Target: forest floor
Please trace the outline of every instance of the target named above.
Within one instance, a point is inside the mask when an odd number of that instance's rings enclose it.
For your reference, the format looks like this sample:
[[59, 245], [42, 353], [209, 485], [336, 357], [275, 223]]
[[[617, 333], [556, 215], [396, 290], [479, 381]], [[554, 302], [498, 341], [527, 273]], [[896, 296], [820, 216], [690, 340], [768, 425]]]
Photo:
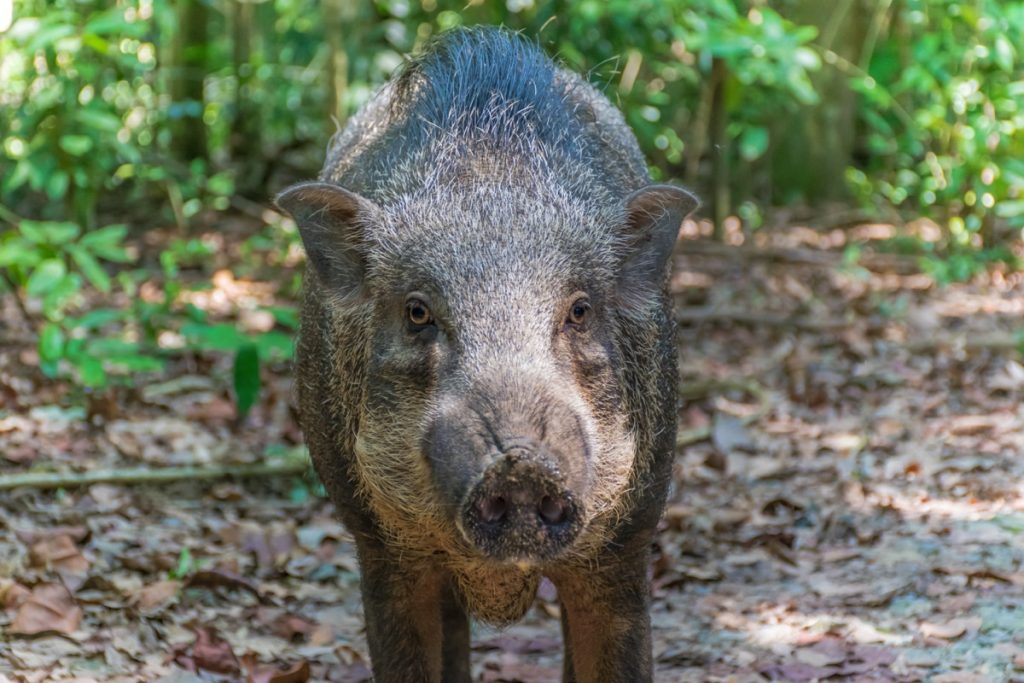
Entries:
[[[840, 248], [856, 231], [822, 232], [794, 228], [761, 234], [757, 245], [727, 250], [694, 238], [681, 243], [673, 283], [680, 319], [681, 410], [675, 482], [654, 551], [652, 616], [658, 681], [932, 681], [936, 683], [1024, 681], [1024, 369], [1014, 333], [1024, 318], [1024, 276], [993, 271], [965, 284], [938, 286], [904, 259], [881, 257], [865, 261], [870, 269], [846, 264]], [[0, 490], [0, 683], [55, 681], [369, 681], [352, 540], [312, 485], [297, 475], [151, 484], [113, 484]], [[242, 425], [236, 424], [230, 394], [230, 362], [183, 361], [158, 382], [86, 397], [37, 373], [31, 342], [0, 344], [0, 476], [36, 470], [88, 472], [106, 468], [247, 465], [299, 444], [287, 366], [265, 368], [263, 398]], [[561, 667], [557, 595], [544, 583], [525, 621], [503, 631], [474, 627], [474, 669], [479, 681], [556, 681]], [[211, 295], [226, 319], [237, 318], [265, 291], [222, 272]], [[7, 301], [0, 332], [13, 331], [18, 311]], [[862, 238], [886, 229], [863, 226]]]

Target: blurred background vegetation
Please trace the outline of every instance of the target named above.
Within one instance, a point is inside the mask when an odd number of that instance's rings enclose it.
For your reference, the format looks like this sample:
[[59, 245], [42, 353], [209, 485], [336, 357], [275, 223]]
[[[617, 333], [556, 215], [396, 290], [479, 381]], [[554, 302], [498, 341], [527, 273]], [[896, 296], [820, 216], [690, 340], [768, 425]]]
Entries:
[[[287, 362], [295, 319], [297, 240], [293, 225], [266, 208], [273, 193], [290, 181], [316, 176], [329, 135], [428, 37], [450, 26], [499, 23], [524, 32], [571, 68], [583, 72], [624, 110], [657, 177], [697, 188], [718, 240], [730, 221], [746, 235], [797, 219], [821, 229], [874, 220], [897, 226], [896, 235], [877, 247], [915, 255], [939, 283], [969, 278], [995, 261], [1013, 265], [1024, 215], [1024, 3], [1005, 0], [445, 0], [116, 0], [0, 0], [0, 288], [13, 299], [37, 345], [41, 371], [89, 390], [159, 372], [175, 354], [224, 350], [232, 361], [236, 402], [243, 415], [259, 391], [260, 363]], [[263, 323], [249, 328], [213, 317], [194, 295], [209, 290], [217, 276], [273, 280], [275, 303], [260, 306]]]

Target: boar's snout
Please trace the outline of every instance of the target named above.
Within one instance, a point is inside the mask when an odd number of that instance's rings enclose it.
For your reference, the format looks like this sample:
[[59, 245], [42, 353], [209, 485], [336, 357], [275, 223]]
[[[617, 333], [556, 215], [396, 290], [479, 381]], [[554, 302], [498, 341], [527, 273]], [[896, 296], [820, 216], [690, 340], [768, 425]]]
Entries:
[[575, 496], [566, 488], [559, 470], [545, 455], [542, 444], [529, 443], [510, 448], [486, 469], [478, 483], [470, 490], [462, 509], [462, 526], [470, 541], [482, 552], [493, 559], [504, 561], [531, 559], [553, 559], [576, 538], [580, 525], [580, 508]]

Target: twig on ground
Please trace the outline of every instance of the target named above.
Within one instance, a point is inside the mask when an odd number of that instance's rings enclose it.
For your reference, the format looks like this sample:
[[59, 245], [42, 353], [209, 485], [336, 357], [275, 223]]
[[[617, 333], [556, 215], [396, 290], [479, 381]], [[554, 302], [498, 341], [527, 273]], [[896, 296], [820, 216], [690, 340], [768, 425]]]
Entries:
[[246, 465], [195, 466], [156, 468], [123, 468], [93, 470], [82, 472], [31, 472], [0, 475], [0, 491], [23, 487], [42, 489], [69, 488], [103, 483], [125, 485], [166, 483], [185, 480], [207, 480], [234, 477], [238, 478], [301, 475], [309, 469], [309, 462], [305, 457], [284, 459], [275, 462]]
[[[837, 267], [843, 264], [844, 255], [840, 252], [793, 247], [772, 247], [731, 246], [707, 240], [687, 240], [679, 245], [680, 253], [687, 254], [709, 256], [747, 261], [751, 260], [774, 261], [794, 264], [827, 267]], [[875, 254], [868, 253], [860, 255], [856, 264], [869, 270], [909, 275], [920, 272], [916, 258], [890, 254]]]
[[910, 340], [903, 347], [912, 352], [918, 352], [933, 351], [939, 349], [962, 349], [968, 351], [1016, 351], [1021, 349], [1024, 344], [1024, 334], [1018, 333], [988, 333], [970, 337], [963, 334], [937, 336], [926, 339]]
[[802, 316], [761, 313], [732, 309], [719, 309], [711, 307], [703, 308], [686, 308], [677, 310], [675, 316], [678, 323], [719, 323], [724, 322], [760, 326], [798, 329], [812, 331], [826, 331], [840, 329], [851, 326], [851, 322], [840, 319], [814, 319]]

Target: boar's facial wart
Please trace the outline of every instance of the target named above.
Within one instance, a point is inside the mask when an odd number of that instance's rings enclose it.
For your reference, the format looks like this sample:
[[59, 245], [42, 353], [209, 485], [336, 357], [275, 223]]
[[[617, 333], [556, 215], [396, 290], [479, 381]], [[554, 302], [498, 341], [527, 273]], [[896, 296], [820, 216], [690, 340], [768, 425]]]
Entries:
[[370, 201], [337, 185], [321, 182], [306, 182], [289, 187], [276, 197], [277, 206], [289, 213], [296, 222], [309, 260], [317, 277], [330, 293], [342, 301], [362, 299], [365, 295], [364, 284], [365, 273], [363, 229], [373, 216], [379, 214], [379, 209]]

